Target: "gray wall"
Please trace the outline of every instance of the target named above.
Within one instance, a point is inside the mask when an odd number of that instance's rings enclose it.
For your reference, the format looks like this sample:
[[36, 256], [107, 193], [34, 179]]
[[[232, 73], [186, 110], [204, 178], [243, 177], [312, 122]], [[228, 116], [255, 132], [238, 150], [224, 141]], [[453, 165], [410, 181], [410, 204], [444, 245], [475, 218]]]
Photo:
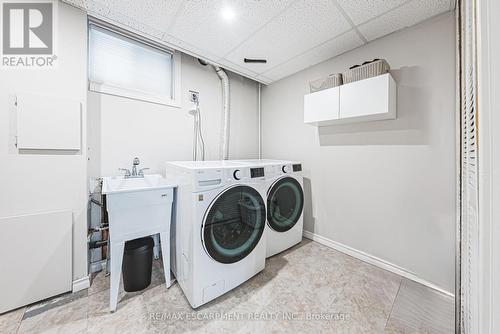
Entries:
[[[455, 194], [455, 29], [454, 16], [450, 13], [375, 41], [362, 47], [329, 60], [265, 87], [262, 98], [263, 126], [263, 158], [278, 158], [300, 160], [304, 162], [305, 187], [308, 200], [305, 210], [305, 229], [333, 241], [386, 261], [450, 292], [454, 292]], [[308, 82], [374, 58], [385, 58], [389, 63], [398, 86], [397, 120], [383, 121], [317, 128], [303, 123], [303, 97], [308, 91]]]
[[[171, 160], [192, 160], [193, 117], [187, 113], [190, 106], [188, 91], [193, 90], [200, 92], [200, 104], [203, 132], [206, 149], [206, 160], [215, 160], [219, 158], [219, 149], [222, 105], [221, 84], [219, 78], [210, 66], [202, 66], [195, 58], [183, 54], [181, 69], [181, 95], [182, 107], [178, 108], [92, 92], [88, 93], [89, 135], [89, 176], [117, 175], [119, 167], [129, 168], [134, 155], [141, 158], [141, 165], [151, 168], [151, 172], [164, 174], [164, 162]], [[230, 148], [230, 159], [256, 158], [258, 154], [258, 113], [257, 82], [229, 72], [231, 85]]]

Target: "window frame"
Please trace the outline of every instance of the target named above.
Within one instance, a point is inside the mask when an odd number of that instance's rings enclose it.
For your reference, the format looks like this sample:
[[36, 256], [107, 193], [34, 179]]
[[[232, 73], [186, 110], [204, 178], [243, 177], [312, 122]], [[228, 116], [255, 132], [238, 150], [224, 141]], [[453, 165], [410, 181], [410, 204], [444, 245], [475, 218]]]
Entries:
[[[142, 101], [174, 107], [181, 108], [180, 97], [180, 88], [181, 78], [180, 74], [181, 66], [181, 57], [180, 53], [161, 44], [130, 31], [89, 16], [87, 24], [87, 69], [88, 91]], [[171, 55], [171, 88], [170, 97], [154, 94], [149, 94], [131, 89], [95, 82], [91, 80], [90, 70], [90, 60], [91, 56], [90, 41], [90, 32], [93, 27], [124, 37], [142, 45], [156, 49], [160, 51]]]

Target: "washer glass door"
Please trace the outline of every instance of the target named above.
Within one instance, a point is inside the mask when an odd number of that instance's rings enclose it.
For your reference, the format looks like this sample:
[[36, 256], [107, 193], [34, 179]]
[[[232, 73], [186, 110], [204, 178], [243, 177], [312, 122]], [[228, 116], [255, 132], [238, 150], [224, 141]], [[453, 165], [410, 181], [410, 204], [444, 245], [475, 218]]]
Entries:
[[265, 227], [265, 203], [261, 195], [254, 188], [247, 186], [235, 186], [224, 191], [213, 201], [205, 218], [202, 228], [202, 240], [207, 253], [215, 260], [222, 263], [234, 263], [244, 258], [251, 253], [260, 240]]
[[290, 230], [297, 222], [300, 218], [302, 213], [304, 202], [304, 197], [302, 187], [298, 181], [291, 177], [284, 177], [275, 182], [272, 186], [268, 194], [267, 205], [267, 218], [269, 226], [274, 230], [280, 232], [284, 232]]

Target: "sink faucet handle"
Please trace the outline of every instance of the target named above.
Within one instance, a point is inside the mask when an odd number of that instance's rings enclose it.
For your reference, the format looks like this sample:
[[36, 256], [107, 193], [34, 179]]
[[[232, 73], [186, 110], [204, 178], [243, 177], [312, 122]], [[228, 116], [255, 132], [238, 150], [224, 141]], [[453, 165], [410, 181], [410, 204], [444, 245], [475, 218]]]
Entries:
[[119, 171], [124, 171], [125, 173], [124, 177], [125, 175], [125, 177], [129, 177], [131, 174], [130, 170], [123, 168], [118, 168]]
[[135, 157], [133, 160], [133, 164], [134, 166], [138, 166], [140, 163], [140, 161], [138, 157]]
[[144, 175], [144, 171], [146, 170], [150, 170], [150, 168], [142, 168], [140, 169], [138, 174], [142, 176]]

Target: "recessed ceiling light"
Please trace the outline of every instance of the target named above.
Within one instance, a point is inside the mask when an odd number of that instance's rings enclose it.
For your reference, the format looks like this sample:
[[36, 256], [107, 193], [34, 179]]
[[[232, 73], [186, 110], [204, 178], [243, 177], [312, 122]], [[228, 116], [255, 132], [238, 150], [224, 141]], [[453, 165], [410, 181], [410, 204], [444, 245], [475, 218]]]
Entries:
[[223, 19], [227, 21], [231, 21], [235, 18], [236, 14], [234, 10], [233, 9], [229, 7], [226, 7], [222, 9], [221, 15]]

